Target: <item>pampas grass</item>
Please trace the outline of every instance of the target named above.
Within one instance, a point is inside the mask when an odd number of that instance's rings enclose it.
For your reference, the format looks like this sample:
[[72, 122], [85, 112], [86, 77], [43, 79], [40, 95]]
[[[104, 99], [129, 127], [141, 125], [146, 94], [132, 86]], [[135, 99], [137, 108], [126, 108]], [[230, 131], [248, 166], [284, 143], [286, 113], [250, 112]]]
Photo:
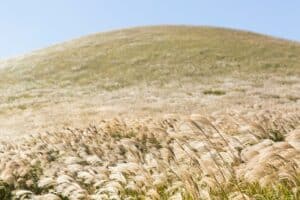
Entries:
[[92, 125], [83, 130], [67, 128], [59, 132], [44, 133], [28, 136], [22, 142], [10, 143], [1, 143], [0, 148], [0, 199], [47, 199], [51, 200], [66, 199], [74, 200], [95, 199], [171, 199], [175, 200], [186, 199], [239, 199], [244, 200], [256, 198], [277, 199], [298, 199], [300, 183], [299, 174], [300, 155], [299, 151], [300, 125], [300, 114], [289, 112], [284, 113], [278, 112], [262, 111], [250, 114], [236, 113], [217, 114], [213, 116], [204, 116], [196, 115], [186, 118], [170, 118], [159, 121], [149, 120], [123, 121], [119, 119], [104, 121], [96, 125]]

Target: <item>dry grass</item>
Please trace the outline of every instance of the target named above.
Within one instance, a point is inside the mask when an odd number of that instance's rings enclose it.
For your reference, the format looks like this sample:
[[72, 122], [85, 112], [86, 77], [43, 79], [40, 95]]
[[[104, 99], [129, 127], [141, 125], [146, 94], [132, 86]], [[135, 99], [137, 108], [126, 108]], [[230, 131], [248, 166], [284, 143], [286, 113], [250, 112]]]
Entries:
[[299, 43], [286, 41], [248, 32], [217, 28], [203, 27], [162, 26], [160, 27], [149, 27], [129, 29], [92, 35], [37, 51], [22, 57], [0, 62], [1, 87], [14, 84], [30, 89], [38, 88], [67, 87], [83, 86], [107, 90], [114, 90], [143, 83], [154, 84], [166, 84], [173, 80], [183, 81], [187, 79], [191, 82], [201, 82], [204, 76], [209, 79], [217, 75], [224, 77], [228, 75], [242, 76], [247, 78], [251, 75], [263, 74], [268, 75], [272, 74], [291, 75], [299, 74], [299, 63], [300, 47]]
[[[300, 129], [300, 117], [299, 112], [262, 111], [247, 114], [235, 113], [227, 113], [210, 116], [194, 115], [187, 118], [169, 118], [159, 121], [151, 119], [142, 119], [135, 121], [124, 121], [116, 119], [111, 121], [106, 121], [83, 130], [66, 128], [59, 132], [46, 133], [27, 136], [23, 142], [17, 143], [2, 143], [1, 148], [0, 160], [1, 182], [0, 194], [3, 199], [15, 198], [53, 199], [248, 199], [252, 198], [261, 199], [299, 199]], [[274, 140], [274, 132], [280, 133], [284, 139]]]
[[72, 200], [89, 199], [165, 199], [177, 200], [186, 199], [232, 199], [236, 200], [261, 199], [299, 199], [300, 131], [299, 98], [300, 78], [300, 44], [246, 32], [216, 28], [168, 26], [137, 28], [92, 35], [32, 53], [25, 56], [0, 62], [0, 132], [1, 136], [0, 155], [0, 199]]
[[298, 43], [273, 38], [253, 33], [219, 28], [203, 27], [169, 26], [158, 26], [129, 29], [97, 34], [81, 38], [34, 52], [24, 56], [0, 62], [0, 134], [8, 138], [30, 132], [42, 132], [65, 125], [78, 127], [78, 123], [82, 128], [92, 121], [104, 118], [132, 115], [131, 117], [151, 115], [155, 118], [167, 113], [186, 114], [201, 112], [209, 113], [225, 109], [236, 109], [236, 105], [243, 107], [249, 107], [259, 104], [265, 108], [271, 109], [269, 105], [287, 105], [291, 102], [299, 106], [300, 47]]

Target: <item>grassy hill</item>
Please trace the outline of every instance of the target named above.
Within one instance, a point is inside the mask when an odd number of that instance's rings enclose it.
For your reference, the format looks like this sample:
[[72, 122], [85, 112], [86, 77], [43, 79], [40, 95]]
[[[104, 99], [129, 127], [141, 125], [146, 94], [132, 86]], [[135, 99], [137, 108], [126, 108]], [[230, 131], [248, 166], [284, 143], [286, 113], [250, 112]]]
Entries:
[[111, 90], [142, 83], [151, 84], [164, 84], [174, 80], [187, 81], [198, 81], [208, 76], [224, 76], [233, 74], [237, 76], [261, 73], [296, 74], [300, 74], [300, 47], [299, 43], [282, 40], [247, 32], [219, 28], [201, 27], [167, 26], [153, 27], [135, 28], [92, 35], [47, 48], [16, 59], [9, 60], [0, 64], [1, 68], [6, 67], [0, 71], [1, 78], [0, 82], [1, 88], [13, 85], [21, 85], [29, 88], [50, 87], [84, 86], [91, 85], [97, 88]]
[[248, 32], [220, 28], [176, 26], [158, 26], [128, 29], [92, 35], [60, 44], [16, 58], [0, 61], [0, 199], [173, 199], [299, 199], [300, 171], [300, 47], [299, 43]]
[[[125, 115], [159, 115], [171, 113], [188, 114], [195, 112], [203, 112], [209, 109], [213, 111], [237, 105], [243, 106], [256, 104], [262, 100], [269, 99], [279, 102], [288, 100], [296, 102], [300, 98], [297, 94], [300, 71], [300, 43], [287, 41], [249, 32], [221, 28], [178, 26], [153, 26], [127, 29], [91, 35], [33, 52], [16, 58], [0, 61], [0, 124], [2, 128], [1, 134], [13, 135], [25, 131], [34, 131], [45, 130], [50, 127], [85, 124], [103, 117]], [[269, 90], [271, 84], [274, 90]], [[16, 129], [12, 134], [7, 134]]]

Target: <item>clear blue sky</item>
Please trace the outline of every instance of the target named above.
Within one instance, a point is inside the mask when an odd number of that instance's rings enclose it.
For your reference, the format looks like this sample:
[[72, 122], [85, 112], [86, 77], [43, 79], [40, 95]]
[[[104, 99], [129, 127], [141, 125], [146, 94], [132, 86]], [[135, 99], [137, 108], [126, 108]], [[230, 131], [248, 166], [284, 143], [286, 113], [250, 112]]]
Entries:
[[21, 54], [67, 40], [91, 33], [134, 26], [149, 25], [168, 24], [206, 25], [228, 27], [249, 30], [294, 40], [300, 41], [300, 1], [296, 0], [208, 0], [99, 0], [2, 0], [0, 3], [0, 58], [8, 57]]

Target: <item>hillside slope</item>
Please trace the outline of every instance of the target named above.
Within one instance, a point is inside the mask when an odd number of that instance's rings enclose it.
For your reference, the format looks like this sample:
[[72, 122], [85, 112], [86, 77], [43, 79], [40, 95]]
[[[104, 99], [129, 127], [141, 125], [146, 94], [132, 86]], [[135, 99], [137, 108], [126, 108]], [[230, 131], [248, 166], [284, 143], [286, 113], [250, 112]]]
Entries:
[[92, 35], [37, 51], [21, 57], [0, 62], [0, 199], [72, 199], [76, 200], [99, 199], [228, 199], [236, 200], [257, 199], [300, 199], [300, 44], [253, 33], [218, 28], [173, 26], [160, 26], [129, 29]]
[[40, 84], [65, 86], [72, 85], [91, 85], [106, 89], [113, 89], [135, 84], [157, 82], [168, 82], [175, 79], [200, 79], [204, 76], [230, 73], [234, 72], [245, 73], [253, 72], [266, 73], [274, 72], [283, 73], [300, 73], [299, 65], [300, 55], [300, 44], [246, 32], [218, 28], [196, 27], [184, 27], [169, 26], [165, 27], [156, 27], [136, 28], [97, 34], [75, 40], [38, 51], [18, 59], [13, 59], [1, 64], [1, 67], [9, 67], [1, 72], [1, 86], [14, 83], [31, 84]]
[[103, 117], [134, 114], [135, 116], [158, 115], [171, 113], [180, 114], [188, 114], [210, 110], [215, 111], [225, 107], [229, 109], [232, 105], [252, 106], [267, 99], [276, 104], [284, 102], [297, 103], [298, 99], [300, 67], [300, 47], [299, 43], [277, 39], [253, 33], [219, 28], [176, 26], [158, 26], [128, 29], [92, 35], [40, 50], [21, 57], [0, 62], [0, 116], [1, 134], [8, 133], [15, 129], [14, 133], [18, 132], [44, 130], [51, 127], [88, 123]]

